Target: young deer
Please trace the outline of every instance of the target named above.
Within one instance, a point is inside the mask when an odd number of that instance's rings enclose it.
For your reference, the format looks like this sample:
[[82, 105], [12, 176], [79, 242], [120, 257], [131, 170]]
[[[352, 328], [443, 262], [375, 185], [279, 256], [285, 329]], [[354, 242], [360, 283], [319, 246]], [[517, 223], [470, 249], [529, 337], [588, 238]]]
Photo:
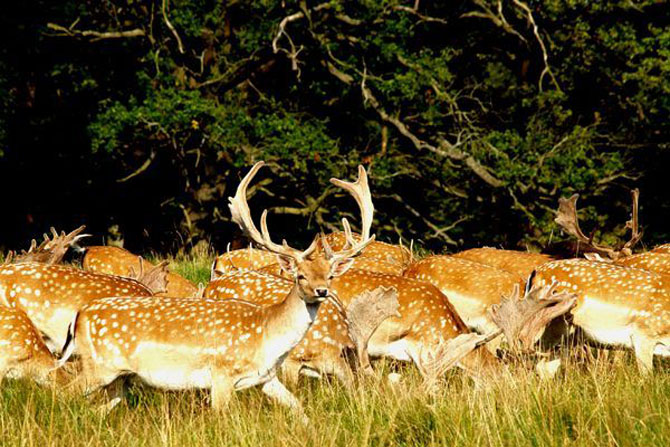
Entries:
[[572, 323], [581, 329], [589, 340], [610, 347], [625, 347], [634, 349], [639, 368], [644, 372], [652, 371], [654, 355], [670, 356], [670, 277], [635, 268], [626, 267], [610, 263], [580, 259], [571, 259], [546, 263], [539, 267], [529, 283], [543, 286], [556, 282], [559, 290], [567, 290], [577, 295], [577, 305], [572, 311]]
[[[124, 276], [128, 276], [131, 271], [138, 272], [143, 269], [145, 264], [150, 268], [155, 266], [142, 258], [122, 248], [110, 246], [92, 246], [86, 248], [86, 252], [82, 262], [82, 266], [84, 270], [111, 275]], [[166, 280], [167, 281], [166, 292], [157, 294], [163, 296], [186, 297], [196, 296], [199, 291], [198, 287], [192, 282], [173, 272], [168, 272]]]
[[523, 278], [527, 278], [537, 266], [555, 259], [549, 255], [512, 250], [506, 250], [487, 247], [466, 250], [456, 253], [451, 256], [455, 257], [481, 263], [512, 273], [516, 274]]
[[[95, 298], [124, 295], [149, 296], [154, 294], [152, 287], [159, 291], [164, 281], [164, 266], [157, 267], [146, 274], [146, 278], [141, 278], [147, 285], [133, 279], [89, 272], [65, 265], [53, 265], [31, 262], [8, 264], [0, 266], [0, 303], [23, 310], [39, 330], [47, 337], [49, 346], [53, 352], [59, 352], [66, 338], [68, 326], [81, 306]], [[145, 279], [152, 278], [152, 282]]]
[[286, 357], [304, 336], [311, 326], [321, 303], [332, 298], [330, 287], [331, 279], [344, 273], [351, 263], [351, 259], [374, 238], [366, 239], [347, 250], [327, 256], [316, 253], [316, 240], [303, 252], [286, 244], [272, 243], [267, 226], [267, 210], [261, 216], [261, 232], [257, 229], [251, 217], [246, 198], [247, 187], [264, 163], [259, 161], [243, 179], [230, 203], [232, 218], [254, 243], [275, 254], [281, 266], [292, 275], [293, 285], [283, 301], [273, 305], [263, 306], [236, 299], [226, 300], [171, 298], [110, 298], [94, 300], [82, 308], [71, 328], [65, 359], [76, 343], [80, 353], [84, 377], [89, 392], [112, 384], [110, 409], [120, 401], [123, 385], [119, 378], [133, 373], [152, 386], [172, 389], [211, 388], [212, 406], [219, 409], [225, 408], [235, 390], [261, 385], [264, 393], [299, 411], [300, 403], [277, 378], [276, 371]]
[[56, 376], [57, 362], [45, 344], [41, 335], [24, 312], [18, 309], [0, 305], [0, 383], [4, 377], [11, 378], [30, 378], [42, 385], [52, 383]]
[[511, 293], [515, 285], [522, 285], [524, 281], [517, 274], [466, 259], [442, 255], [433, 255], [411, 264], [405, 272], [405, 277], [429, 283], [435, 286], [447, 297], [467, 326], [471, 329], [483, 334], [494, 331], [497, 327], [490, 317], [488, 311], [491, 306], [500, 302], [501, 295]]

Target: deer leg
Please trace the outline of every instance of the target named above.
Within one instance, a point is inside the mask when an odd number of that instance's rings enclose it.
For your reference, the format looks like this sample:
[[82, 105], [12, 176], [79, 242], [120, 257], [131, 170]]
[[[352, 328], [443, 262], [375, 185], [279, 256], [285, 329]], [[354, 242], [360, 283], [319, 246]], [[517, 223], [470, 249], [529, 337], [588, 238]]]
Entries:
[[106, 396], [107, 402], [99, 406], [95, 411], [106, 417], [123, 399], [125, 388], [125, 377], [118, 377], [112, 381], [112, 382], [105, 386], [104, 391]]
[[282, 376], [286, 381], [288, 383], [294, 386], [298, 383], [300, 376], [300, 372], [302, 368], [302, 364], [300, 362], [289, 359], [286, 359], [281, 366]]
[[640, 334], [632, 334], [631, 339], [636, 358], [637, 365], [640, 371], [644, 375], [651, 374], [653, 371], [653, 360], [655, 347], [657, 343], [656, 341], [644, 336]]
[[219, 411], [223, 411], [227, 409], [234, 392], [234, 384], [230, 377], [222, 374], [213, 374], [211, 392], [211, 404], [213, 409]]
[[262, 390], [265, 394], [275, 401], [296, 411], [302, 415], [303, 412], [301, 403], [279, 380], [275, 375], [271, 380], [267, 382], [263, 385]]
[[348, 363], [342, 356], [338, 356], [335, 361], [328, 362], [322, 369], [325, 373], [333, 376], [341, 382], [344, 387], [348, 389], [352, 389], [354, 384], [353, 381], [353, 374], [351, 369]]

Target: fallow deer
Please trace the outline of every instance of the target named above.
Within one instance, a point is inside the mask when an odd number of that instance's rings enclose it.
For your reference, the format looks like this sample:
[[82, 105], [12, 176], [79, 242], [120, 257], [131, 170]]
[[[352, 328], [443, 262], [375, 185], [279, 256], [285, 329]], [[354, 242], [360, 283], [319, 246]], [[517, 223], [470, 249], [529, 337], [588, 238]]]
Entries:
[[465, 259], [487, 265], [516, 274], [523, 278], [527, 278], [537, 266], [555, 259], [551, 256], [543, 254], [511, 250], [498, 249], [490, 247], [481, 247], [462, 251], [451, 255], [454, 257]]
[[[302, 340], [291, 352], [282, 365], [282, 371], [291, 383], [295, 383], [301, 374], [318, 377], [326, 375], [334, 376], [344, 385], [349, 387], [353, 384], [351, 366], [346, 355], [348, 351], [360, 348], [350, 334], [350, 319], [355, 321], [359, 315], [348, 315], [344, 309], [329, 302], [325, 302], [320, 307], [314, 322]], [[262, 306], [270, 306], [282, 301], [292, 286], [292, 282], [284, 277], [255, 271], [243, 271], [217, 278], [206, 287], [203, 294], [204, 298], [221, 299], [243, 299]], [[397, 311], [397, 300], [395, 306], [384, 293], [385, 289], [381, 289], [382, 295], [365, 297], [367, 305], [373, 305], [376, 298], [383, 302], [389, 315]], [[378, 325], [371, 321], [364, 321], [372, 334]], [[365, 354], [361, 355], [359, 350], [359, 355], [365, 363]], [[377, 294], [380, 292], [371, 289], [371, 293]], [[369, 335], [363, 341], [368, 343]]]
[[29, 378], [43, 385], [50, 383], [55, 379], [57, 365], [57, 361], [45, 344], [41, 335], [24, 312], [18, 309], [0, 305], [0, 382], [4, 378]]
[[501, 295], [511, 293], [515, 285], [524, 284], [523, 280], [519, 275], [477, 262], [451, 256], [439, 255], [432, 255], [411, 264], [405, 273], [406, 277], [432, 284], [444, 294], [453, 305], [458, 314], [469, 328], [483, 334], [493, 332], [497, 327], [488, 314], [489, 308], [494, 304], [500, 303]]
[[[122, 248], [111, 246], [89, 246], [86, 250], [82, 263], [82, 267], [86, 270], [99, 273], [121, 276], [128, 276], [131, 271], [138, 272], [144, 268], [153, 268], [155, 266], [142, 258]], [[185, 297], [197, 296], [199, 289], [195, 284], [179, 275], [173, 272], [168, 272], [166, 279], [167, 283], [166, 287], [166, 291], [158, 294], [162, 296]]]
[[151, 287], [159, 289], [164, 282], [164, 266], [159, 266], [146, 274], [152, 281], [142, 278], [148, 285], [134, 279], [89, 272], [65, 265], [51, 265], [33, 262], [22, 262], [15, 264], [7, 264], [0, 266], [0, 303], [23, 310], [35, 325], [47, 338], [48, 344], [53, 352], [59, 352], [66, 338], [68, 326], [81, 306], [95, 298], [123, 295], [150, 296], [155, 294]]
[[282, 302], [264, 307], [246, 301], [174, 298], [107, 298], [95, 300], [83, 307], [71, 327], [65, 350], [65, 359], [75, 343], [82, 359], [83, 374], [89, 391], [110, 385], [113, 398], [108, 407], [112, 407], [120, 401], [123, 387], [118, 378], [127, 374], [134, 374], [153, 386], [176, 389], [195, 388], [210, 388], [214, 408], [225, 408], [234, 390], [260, 385], [266, 394], [299, 411], [300, 403], [277, 378], [276, 371], [286, 357], [308, 331], [322, 302], [331, 298], [330, 281], [345, 272], [354, 256], [375, 238], [370, 237], [345, 250], [327, 256], [316, 253], [316, 240], [304, 251], [272, 242], [267, 226], [267, 211], [261, 216], [261, 230], [256, 229], [246, 199], [247, 187], [264, 163], [259, 161], [243, 179], [229, 205], [233, 221], [258, 245], [275, 254], [282, 267], [293, 275], [293, 286]]
[[654, 355], [670, 356], [670, 290], [668, 277], [643, 270], [604, 262], [581, 259], [571, 259], [550, 262], [540, 266], [529, 283], [544, 286], [557, 282], [558, 290], [567, 290], [577, 295], [577, 306], [571, 311], [573, 324], [581, 329], [589, 340], [608, 347], [626, 347], [634, 350], [639, 368], [644, 372], [651, 372]]

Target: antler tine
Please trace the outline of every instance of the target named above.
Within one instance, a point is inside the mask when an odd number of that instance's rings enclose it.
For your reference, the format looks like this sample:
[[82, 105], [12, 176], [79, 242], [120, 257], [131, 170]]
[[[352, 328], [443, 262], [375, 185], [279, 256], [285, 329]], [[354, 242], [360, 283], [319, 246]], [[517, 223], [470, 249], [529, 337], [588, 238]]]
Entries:
[[362, 165], [358, 165], [358, 179], [354, 182], [348, 182], [334, 178], [330, 179], [331, 183], [349, 192], [355, 199], [360, 209], [362, 217], [361, 230], [361, 240], [369, 239], [374, 212], [374, 208], [369, 187], [367, 174], [365, 169]]
[[631, 191], [632, 201], [631, 219], [626, 222], [625, 227], [631, 230], [631, 238], [624, 245], [622, 249], [626, 255], [632, 254], [632, 248], [642, 239], [642, 232], [639, 231], [638, 211], [639, 207], [639, 197], [640, 193], [639, 189], [636, 188]]
[[559, 207], [555, 221], [560, 226], [569, 234], [577, 238], [578, 242], [583, 244], [590, 248], [597, 253], [604, 255], [611, 259], [617, 259], [619, 254], [616, 250], [598, 245], [593, 242], [593, 236], [595, 232], [589, 238], [583, 233], [579, 225], [576, 204], [580, 194], [575, 194], [568, 198], [559, 198]]
[[347, 247], [343, 250], [335, 254], [336, 257], [341, 258], [354, 256], [366, 247], [370, 243], [374, 240], [374, 235], [370, 235], [374, 212], [374, 209], [366, 171], [362, 165], [358, 165], [358, 179], [354, 182], [348, 182], [334, 178], [330, 179], [331, 183], [349, 192], [355, 199], [359, 207], [361, 214], [361, 235], [360, 240], [356, 242], [347, 219], [343, 217], [342, 221], [347, 241]]
[[259, 161], [250, 170], [240, 183], [234, 197], [229, 197], [229, 205], [232, 221], [236, 223], [249, 238], [258, 245], [274, 253], [291, 257], [296, 258], [300, 257], [301, 252], [286, 245], [283, 246], [272, 242], [267, 229], [267, 210], [264, 211], [261, 220], [261, 228], [262, 232], [258, 230], [252, 219], [246, 196], [248, 186], [261, 167], [265, 165], [265, 161]]

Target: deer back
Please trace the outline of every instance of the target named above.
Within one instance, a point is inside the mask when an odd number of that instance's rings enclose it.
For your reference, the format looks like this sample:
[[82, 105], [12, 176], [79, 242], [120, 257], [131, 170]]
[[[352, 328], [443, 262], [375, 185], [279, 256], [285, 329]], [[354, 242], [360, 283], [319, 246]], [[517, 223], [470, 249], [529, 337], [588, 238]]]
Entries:
[[216, 259], [212, 267], [212, 279], [215, 279], [216, 277], [244, 271], [254, 271], [269, 265], [277, 263], [277, 256], [269, 251], [248, 247], [248, 248], [233, 250], [220, 255]]
[[405, 276], [432, 284], [445, 294], [468, 326], [482, 332], [487, 332], [496, 328], [495, 324], [490, 320], [487, 312], [491, 305], [499, 303], [503, 294], [510, 294], [513, 290], [515, 285], [523, 285], [523, 279], [516, 274], [480, 263], [456, 257], [440, 255], [433, 255], [412, 264], [405, 272]]
[[670, 243], [668, 243], [666, 244], [660, 245], [656, 247], [652, 250], [653, 252], [662, 253], [666, 253], [670, 254]]
[[[87, 248], [86, 253], [82, 262], [82, 266], [86, 270], [99, 273], [121, 276], [128, 276], [130, 272], [138, 272], [148, 268], [155, 267], [155, 265], [128, 251], [122, 248], [110, 246], [93, 246]], [[192, 282], [173, 272], [167, 272], [166, 279], [166, 290], [157, 294], [161, 296], [188, 297], [195, 296], [198, 292], [198, 287]]]
[[[373, 241], [360, 253], [359, 258], [366, 258], [379, 260], [389, 264], [398, 266], [400, 270], [411, 260], [411, 252], [405, 247], [398, 245], [377, 241]], [[346, 236], [344, 232], [334, 232], [325, 236], [326, 240], [333, 250], [340, 250], [346, 245], [347, 241]], [[359, 235], [354, 234], [354, 237], [359, 238]]]
[[616, 261], [616, 264], [624, 266], [632, 267], [641, 269], [661, 274], [670, 275], [670, 253], [657, 252], [651, 251], [624, 257]]
[[635, 268], [603, 262], [580, 259], [572, 259], [550, 262], [541, 266], [537, 270], [533, 283], [542, 286], [557, 283], [557, 291], [568, 291], [577, 295], [577, 305], [572, 311], [575, 324], [585, 327], [602, 326], [606, 325], [614, 327], [633, 325], [650, 329], [653, 332], [662, 332], [670, 330], [670, 283], [667, 276]]
[[545, 254], [534, 253], [512, 250], [506, 250], [487, 247], [481, 247], [463, 251], [453, 254], [452, 256], [484, 264], [519, 275], [523, 278], [527, 278], [538, 266], [555, 259], [553, 257]]
[[50, 265], [38, 263], [20, 263], [0, 266], [0, 300], [11, 307], [20, 308], [25, 312], [38, 329], [44, 333], [59, 348], [64, 341], [68, 326], [74, 317], [78, 309], [89, 301], [96, 298], [122, 295], [147, 296], [152, 295], [152, 291], [137, 281], [132, 279], [90, 272], [64, 265]]

